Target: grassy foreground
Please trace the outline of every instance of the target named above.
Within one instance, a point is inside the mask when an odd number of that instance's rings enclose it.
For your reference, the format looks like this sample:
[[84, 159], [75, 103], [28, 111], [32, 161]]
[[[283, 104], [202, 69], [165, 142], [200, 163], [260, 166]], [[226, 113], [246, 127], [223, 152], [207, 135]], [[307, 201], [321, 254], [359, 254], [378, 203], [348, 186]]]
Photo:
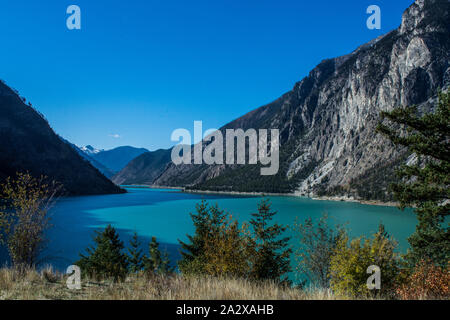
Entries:
[[[149, 278], [144, 275], [130, 275], [122, 282], [86, 280], [82, 279], [82, 290], [68, 289], [66, 284], [67, 276], [49, 269], [45, 269], [39, 272], [31, 269], [23, 272], [9, 268], [0, 268], [0, 300], [351, 300], [350, 296], [342, 296], [334, 294], [331, 290], [304, 290], [279, 286], [272, 282], [255, 282], [242, 279], [225, 279], [210, 277], [186, 277], [178, 274], [171, 276], [153, 276]], [[409, 299], [430, 300], [438, 299], [449, 300], [448, 295], [437, 298], [424, 294]], [[358, 300], [371, 299], [375, 298], [359, 297]], [[381, 296], [375, 299], [383, 299]]]
[[156, 276], [149, 279], [143, 276], [129, 276], [123, 283], [114, 283], [110, 281], [82, 281], [82, 290], [72, 290], [67, 288], [66, 283], [67, 277], [47, 269], [40, 272], [33, 270], [21, 272], [3, 267], [0, 271], [0, 299], [13, 299], [34, 300], [41, 299], [90, 300], [182, 300], [305, 300], [312, 299], [316, 300], [345, 299], [345, 297], [337, 297], [326, 291], [320, 291], [308, 292], [290, 288], [282, 288], [270, 282], [258, 283], [238, 279], [198, 278], [187, 278], [180, 275], [175, 275], [170, 277]]

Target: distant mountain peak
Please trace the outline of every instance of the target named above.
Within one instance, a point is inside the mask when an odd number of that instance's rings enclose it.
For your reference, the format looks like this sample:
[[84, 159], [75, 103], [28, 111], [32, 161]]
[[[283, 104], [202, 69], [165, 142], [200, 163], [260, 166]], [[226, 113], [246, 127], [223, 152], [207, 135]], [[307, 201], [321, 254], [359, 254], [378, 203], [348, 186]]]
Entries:
[[[79, 147], [84, 153], [90, 157], [95, 160], [103, 166], [109, 169], [111, 172], [116, 173], [123, 169], [130, 161], [144, 153], [148, 152], [148, 150], [144, 148], [138, 148], [130, 146], [122, 146], [107, 150], [94, 148], [92, 145], [87, 145], [83, 147]], [[103, 170], [105, 169], [100, 168], [94, 164], [98, 169]]]
[[101, 149], [97, 149], [95, 148], [91, 145], [87, 145], [83, 147], [79, 147], [82, 151], [88, 154], [88, 155], [97, 154], [105, 150]]

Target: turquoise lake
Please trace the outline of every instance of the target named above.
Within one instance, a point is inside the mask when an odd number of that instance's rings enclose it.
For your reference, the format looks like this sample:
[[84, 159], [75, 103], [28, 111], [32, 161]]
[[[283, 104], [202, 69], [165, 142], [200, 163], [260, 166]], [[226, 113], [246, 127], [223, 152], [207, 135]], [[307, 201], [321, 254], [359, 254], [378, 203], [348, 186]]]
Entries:
[[[241, 222], [248, 221], [252, 212], [256, 211], [260, 197], [184, 193], [177, 190], [138, 188], [127, 188], [127, 194], [62, 198], [52, 210], [52, 222], [53, 226], [48, 235], [48, 246], [41, 258], [41, 264], [52, 264], [55, 268], [63, 270], [79, 258], [79, 253], [91, 244], [94, 231], [111, 224], [119, 231], [121, 238], [126, 244], [135, 230], [143, 243], [143, 248], [147, 253], [148, 243], [151, 236], [156, 236], [162, 248], [168, 251], [173, 262], [180, 257], [178, 239], [186, 240], [186, 234], [193, 233], [193, 227], [189, 213], [195, 211], [195, 205], [203, 199], [212, 204], [218, 203], [219, 207], [226, 210]], [[403, 253], [408, 247], [407, 238], [415, 230], [416, 218], [411, 210], [401, 211], [393, 207], [364, 205], [357, 203], [311, 200], [307, 198], [275, 196], [270, 197], [273, 210], [277, 211], [276, 222], [290, 226], [298, 219], [302, 221], [309, 217], [317, 219], [326, 211], [334, 223], [346, 223], [351, 236], [371, 235], [376, 231], [380, 222], [384, 223], [388, 232], [399, 242], [399, 248]], [[295, 240], [291, 242], [295, 247]]]

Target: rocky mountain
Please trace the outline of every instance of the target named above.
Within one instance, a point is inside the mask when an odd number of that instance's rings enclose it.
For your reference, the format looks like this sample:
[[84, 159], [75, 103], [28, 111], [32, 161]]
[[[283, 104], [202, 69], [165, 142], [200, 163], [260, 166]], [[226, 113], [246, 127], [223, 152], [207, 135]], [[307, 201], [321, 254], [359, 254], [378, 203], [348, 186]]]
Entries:
[[[119, 147], [109, 150], [103, 150], [97, 149], [91, 146], [92, 145], [88, 145], [80, 148], [86, 154], [102, 166], [106, 168], [114, 174], [118, 173], [122, 169], [132, 160], [142, 154], [148, 152], [148, 150], [144, 148], [137, 148], [129, 146], [123, 146]], [[94, 163], [92, 164], [101, 170], [101, 167], [99, 167]]]
[[9, 176], [13, 176], [18, 172], [29, 172], [35, 176], [44, 175], [63, 184], [67, 194], [74, 195], [81, 195], [115, 193], [125, 192], [114, 184], [83, 158], [68, 144], [62, 139], [56, 135], [46, 120], [35, 110], [29, 105], [13, 90], [4, 83], [0, 81], [0, 182]]
[[[236, 191], [293, 192], [302, 195], [345, 195], [360, 198], [386, 199], [386, 185], [394, 178], [394, 167], [408, 160], [409, 155], [404, 150], [396, 148], [383, 137], [375, 133], [381, 110], [391, 110], [395, 107], [416, 104], [425, 112], [429, 112], [439, 88], [447, 88], [450, 82], [450, 23], [449, 10], [450, 4], [448, 0], [417, 0], [405, 11], [399, 28], [360, 47], [348, 55], [323, 61], [290, 91], [268, 105], [259, 108], [224, 126], [221, 131], [228, 129], [280, 129], [280, 170], [276, 176], [260, 176], [260, 165], [176, 165], [172, 163], [150, 184], [170, 186], [185, 186], [196, 189]], [[122, 178], [129, 182], [140, 176], [137, 172], [133, 172], [133, 177], [122, 174]], [[150, 170], [143, 165], [141, 170]]]
[[134, 159], [122, 170], [111, 179], [118, 185], [127, 185], [135, 184], [150, 185], [164, 172], [171, 161], [171, 149], [167, 150], [160, 149], [152, 152], [146, 152]]

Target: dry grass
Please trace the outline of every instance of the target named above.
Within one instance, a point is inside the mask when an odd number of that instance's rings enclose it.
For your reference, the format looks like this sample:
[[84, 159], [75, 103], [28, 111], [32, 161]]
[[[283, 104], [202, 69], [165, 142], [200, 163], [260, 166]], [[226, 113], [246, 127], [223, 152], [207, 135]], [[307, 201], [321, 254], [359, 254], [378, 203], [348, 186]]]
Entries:
[[[130, 276], [123, 282], [82, 280], [82, 290], [68, 289], [66, 284], [67, 276], [63, 275], [48, 268], [39, 272], [32, 270], [20, 271], [8, 268], [0, 268], [0, 300], [8, 299], [31, 300], [346, 300], [351, 298], [343, 296], [337, 296], [329, 290], [314, 289], [302, 290], [293, 288], [281, 287], [272, 282], [254, 282], [243, 279], [224, 279], [209, 277], [185, 277], [181, 275], [167, 276], [156, 276], [149, 278], [143, 275], [136, 275]], [[430, 299], [427, 297], [420, 297], [419, 299]]]
[[76, 300], [80, 299], [95, 300], [101, 300], [105, 299], [112, 300], [306, 300], [310, 299], [319, 300], [335, 299], [339, 298], [326, 291], [316, 290], [309, 292], [291, 288], [284, 288], [270, 282], [256, 283], [240, 279], [196, 278], [189, 278], [178, 275], [167, 277], [156, 276], [148, 279], [144, 276], [131, 276], [121, 283], [114, 283], [110, 281], [99, 282], [83, 280], [81, 290], [71, 290], [66, 287], [66, 276], [53, 272], [50, 268], [39, 272], [32, 270], [21, 272], [3, 267], [0, 271], [0, 299], [23, 299], [27, 300], [46, 299], [65, 299]]

